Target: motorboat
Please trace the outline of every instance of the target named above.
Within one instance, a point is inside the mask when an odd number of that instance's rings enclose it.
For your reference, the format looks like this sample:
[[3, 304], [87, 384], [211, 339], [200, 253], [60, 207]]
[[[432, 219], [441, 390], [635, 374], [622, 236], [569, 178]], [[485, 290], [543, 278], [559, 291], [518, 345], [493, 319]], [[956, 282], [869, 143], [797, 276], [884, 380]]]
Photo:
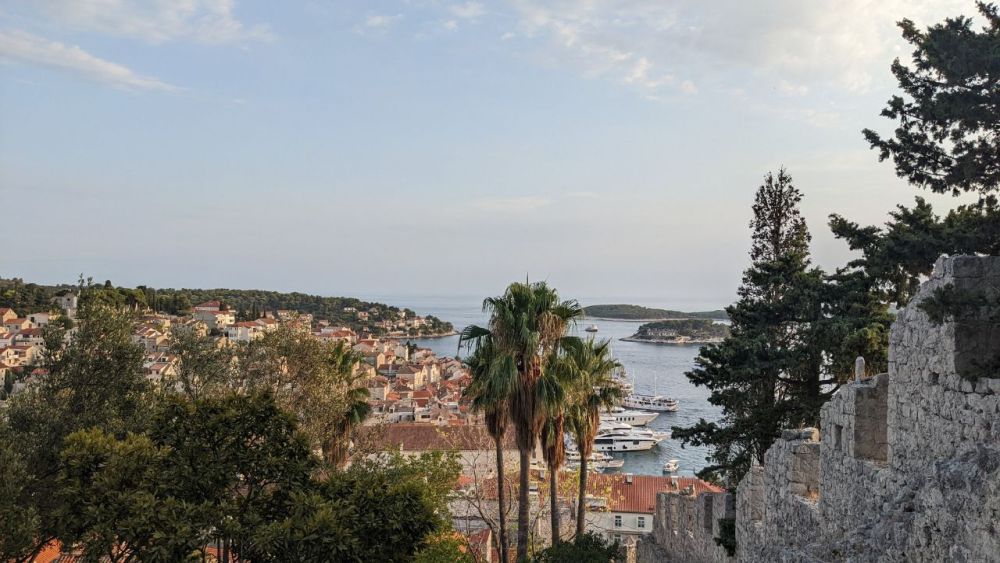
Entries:
[[622, 422], [634, 426], [645, 426], [660, 415], [655, 412], [648, 412], [628, 409], [624, 409], [620, 407], [613, 407], [607, 412], [601, 415], [601, 420], [611, 422]]
[[675, 459], [671, 459], [666, 462], [663, 467], [663, 472], [668, 473], [676, 473], [679, 469], [679, 460]]
[[677, 401], [672, 398], [660, 395], [653, 395], [632, 393], [626, 396], [623, 401], [623, 405], [631, 409], [647, 410], [657, 412], [674, 412], [678, 410], [679, 406]]
[[621, 423], [615, 423], [611, 426], [602, 425], [594, 441], [594, 450], [600, 452], [646, 451], [652, 448], [668, 437], [667, 435], [646, 429], [637, 429]]
[[[606, 469], [616, 469], [621, 468], [624, 464], [624, 460], [617, 459], [612, 456], [602, 452], [594, 451], [587, 457], [588, 468], [599, 471]], [[567, 466], [573, 468], [579, 467], [581, 463], [581, 456], [578, 450], [566, 451], [566, 458]]]
[[595, 333], [599, 330], [597, 324], [593, 324], [585, 328], [585, 331], [591, 333]]

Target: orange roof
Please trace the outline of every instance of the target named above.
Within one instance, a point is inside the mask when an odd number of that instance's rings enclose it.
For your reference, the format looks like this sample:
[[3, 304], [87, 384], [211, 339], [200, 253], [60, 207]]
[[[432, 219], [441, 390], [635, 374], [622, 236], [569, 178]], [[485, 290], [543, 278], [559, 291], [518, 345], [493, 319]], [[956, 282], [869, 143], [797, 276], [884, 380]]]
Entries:
[[652, 514], [655, 510], [656, 495], [660, 492], [678, 492], [692, 485], [696, 495], [707, 492], [722, 492], [723, 489], [697, 478], [687, 477], [676, 478], [679, 487], [675, 489], [671, 484], [672, 477], [666, 476], [631, 475], [631, 483], [628, 482], [629, 474], [595, 474], [588, 477], [588, 493], [607, 499], [609, 510], [617, 512], [643, 513]]

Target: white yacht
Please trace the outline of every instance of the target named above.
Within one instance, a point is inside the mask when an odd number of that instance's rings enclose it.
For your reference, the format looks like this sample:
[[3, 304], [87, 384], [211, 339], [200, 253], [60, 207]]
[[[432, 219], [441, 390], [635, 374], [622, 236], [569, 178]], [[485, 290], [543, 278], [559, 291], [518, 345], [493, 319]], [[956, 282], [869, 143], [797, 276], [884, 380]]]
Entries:
[[675, 459], [671, 459], [666, 462], [663, 467], [663, 471], [666, 473], [676, 473], [679, 469], [679, 460]]
[[658, 440], [653, 437], [640, 434], [630, 431], [616, 430], [599, 435], [595, 438], [594, 449], [601, 452], [648, 451], [658, 444]]
[[659, 395], [652, 395], [632, 393], [624, 398], [623, 405], [631, 409], [636, 409], [660, 412], [673, 412], [678, 410], [679, 406], [677, 401], [672, 398]]
[[625, 409], [618, 407], [614, 407], [601, 416], [601, 420], [608, 422], [612, 421], [617, 422], [623, 422], [635, 426], [644, 426], [648, 424], [653, 420], [659, 416], [659, 413]]
[[593, 324], [584, 329], [586, 332], [595, 333], [599, 330], [597, 324]]

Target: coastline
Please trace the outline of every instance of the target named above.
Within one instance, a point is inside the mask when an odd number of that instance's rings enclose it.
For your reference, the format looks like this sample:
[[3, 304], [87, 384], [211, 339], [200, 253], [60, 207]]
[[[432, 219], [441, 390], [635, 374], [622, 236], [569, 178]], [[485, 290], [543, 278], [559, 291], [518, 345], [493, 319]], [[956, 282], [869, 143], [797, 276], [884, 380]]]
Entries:
[[620, 341], [645, 343], [661, 345], [684, 346], [690, 345], [695, 346], [701, 346], [721, 343], [724, 339], [713, 339], [687, 340], [683, 341], [659, 339], [647, 339], [637, 338], [633, 337], [624, 337], [619, 339]]
[[713, 318], [700, 318], [686, 317], [664, 318], [634, 319], [629, 319], [606, 317], [599, 317], [589, 316], [581, 322], [584, 323], [589, 320], [595, 320], [619, 322], [626, 322], [647, 323], [663, 321], [696, 320], [709, 320], [715, 322], [725, 321], [729, 319]]
[[405, 335], [401, 336], [385, 336], [388, 338], [398, 340], [403, 339], [412, 340], [433, 339], [444, 338], [454, 336], [456, 336], [460, 333], [456, 331], [450, 331], [452, 332], [437, 334], [430, 335], [408, 336]]

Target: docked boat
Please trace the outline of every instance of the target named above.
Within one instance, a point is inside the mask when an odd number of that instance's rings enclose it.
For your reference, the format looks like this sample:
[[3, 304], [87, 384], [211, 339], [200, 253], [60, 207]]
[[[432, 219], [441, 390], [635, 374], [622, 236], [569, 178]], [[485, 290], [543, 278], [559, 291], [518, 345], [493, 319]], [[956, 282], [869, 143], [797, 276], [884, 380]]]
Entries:
[[[606, 469], [616, 469], [621, 468], [624, 464], [624, 460], [617, 459], [603, 452], [595, 451], [588, 456], [588, 468], [600, 471]], [[580, 466], [581, 462], [581, 456], [578, 450], [566, 451], [566, 457], [567, 467], [576, 468]]]
[[625, 397], [623, 401], [623, 405], [628, 408], [658, 412], [673, 412], [678, 410], [679, 406], [677, 401], [672, 398], [659, 395], [652, 395], [632, 393]]
[[675, 459], [671, 459], [666, 462], [663, 467], [663, 471], [666, 473], [676, 473], [679, 469], [679, 460]]
[[668, 433], [655, 432], [647, 429], [637, 429], [623, 423], [614, 423], [610, 425], [602, 424], [594, 442], [594, 451], [602, 452], [647, 451], [669, 437]]
[[601, 416], [601, 420], [607, 422], [622, 422], [634, 426], [645, 426], [660, 415], [655, 412], [650, 412], [627, 409], [619, 407], [614, 407]]
[[597, 324], [593, 324], [585, 328], [585, 332], [595, 333], [599, 330]]

